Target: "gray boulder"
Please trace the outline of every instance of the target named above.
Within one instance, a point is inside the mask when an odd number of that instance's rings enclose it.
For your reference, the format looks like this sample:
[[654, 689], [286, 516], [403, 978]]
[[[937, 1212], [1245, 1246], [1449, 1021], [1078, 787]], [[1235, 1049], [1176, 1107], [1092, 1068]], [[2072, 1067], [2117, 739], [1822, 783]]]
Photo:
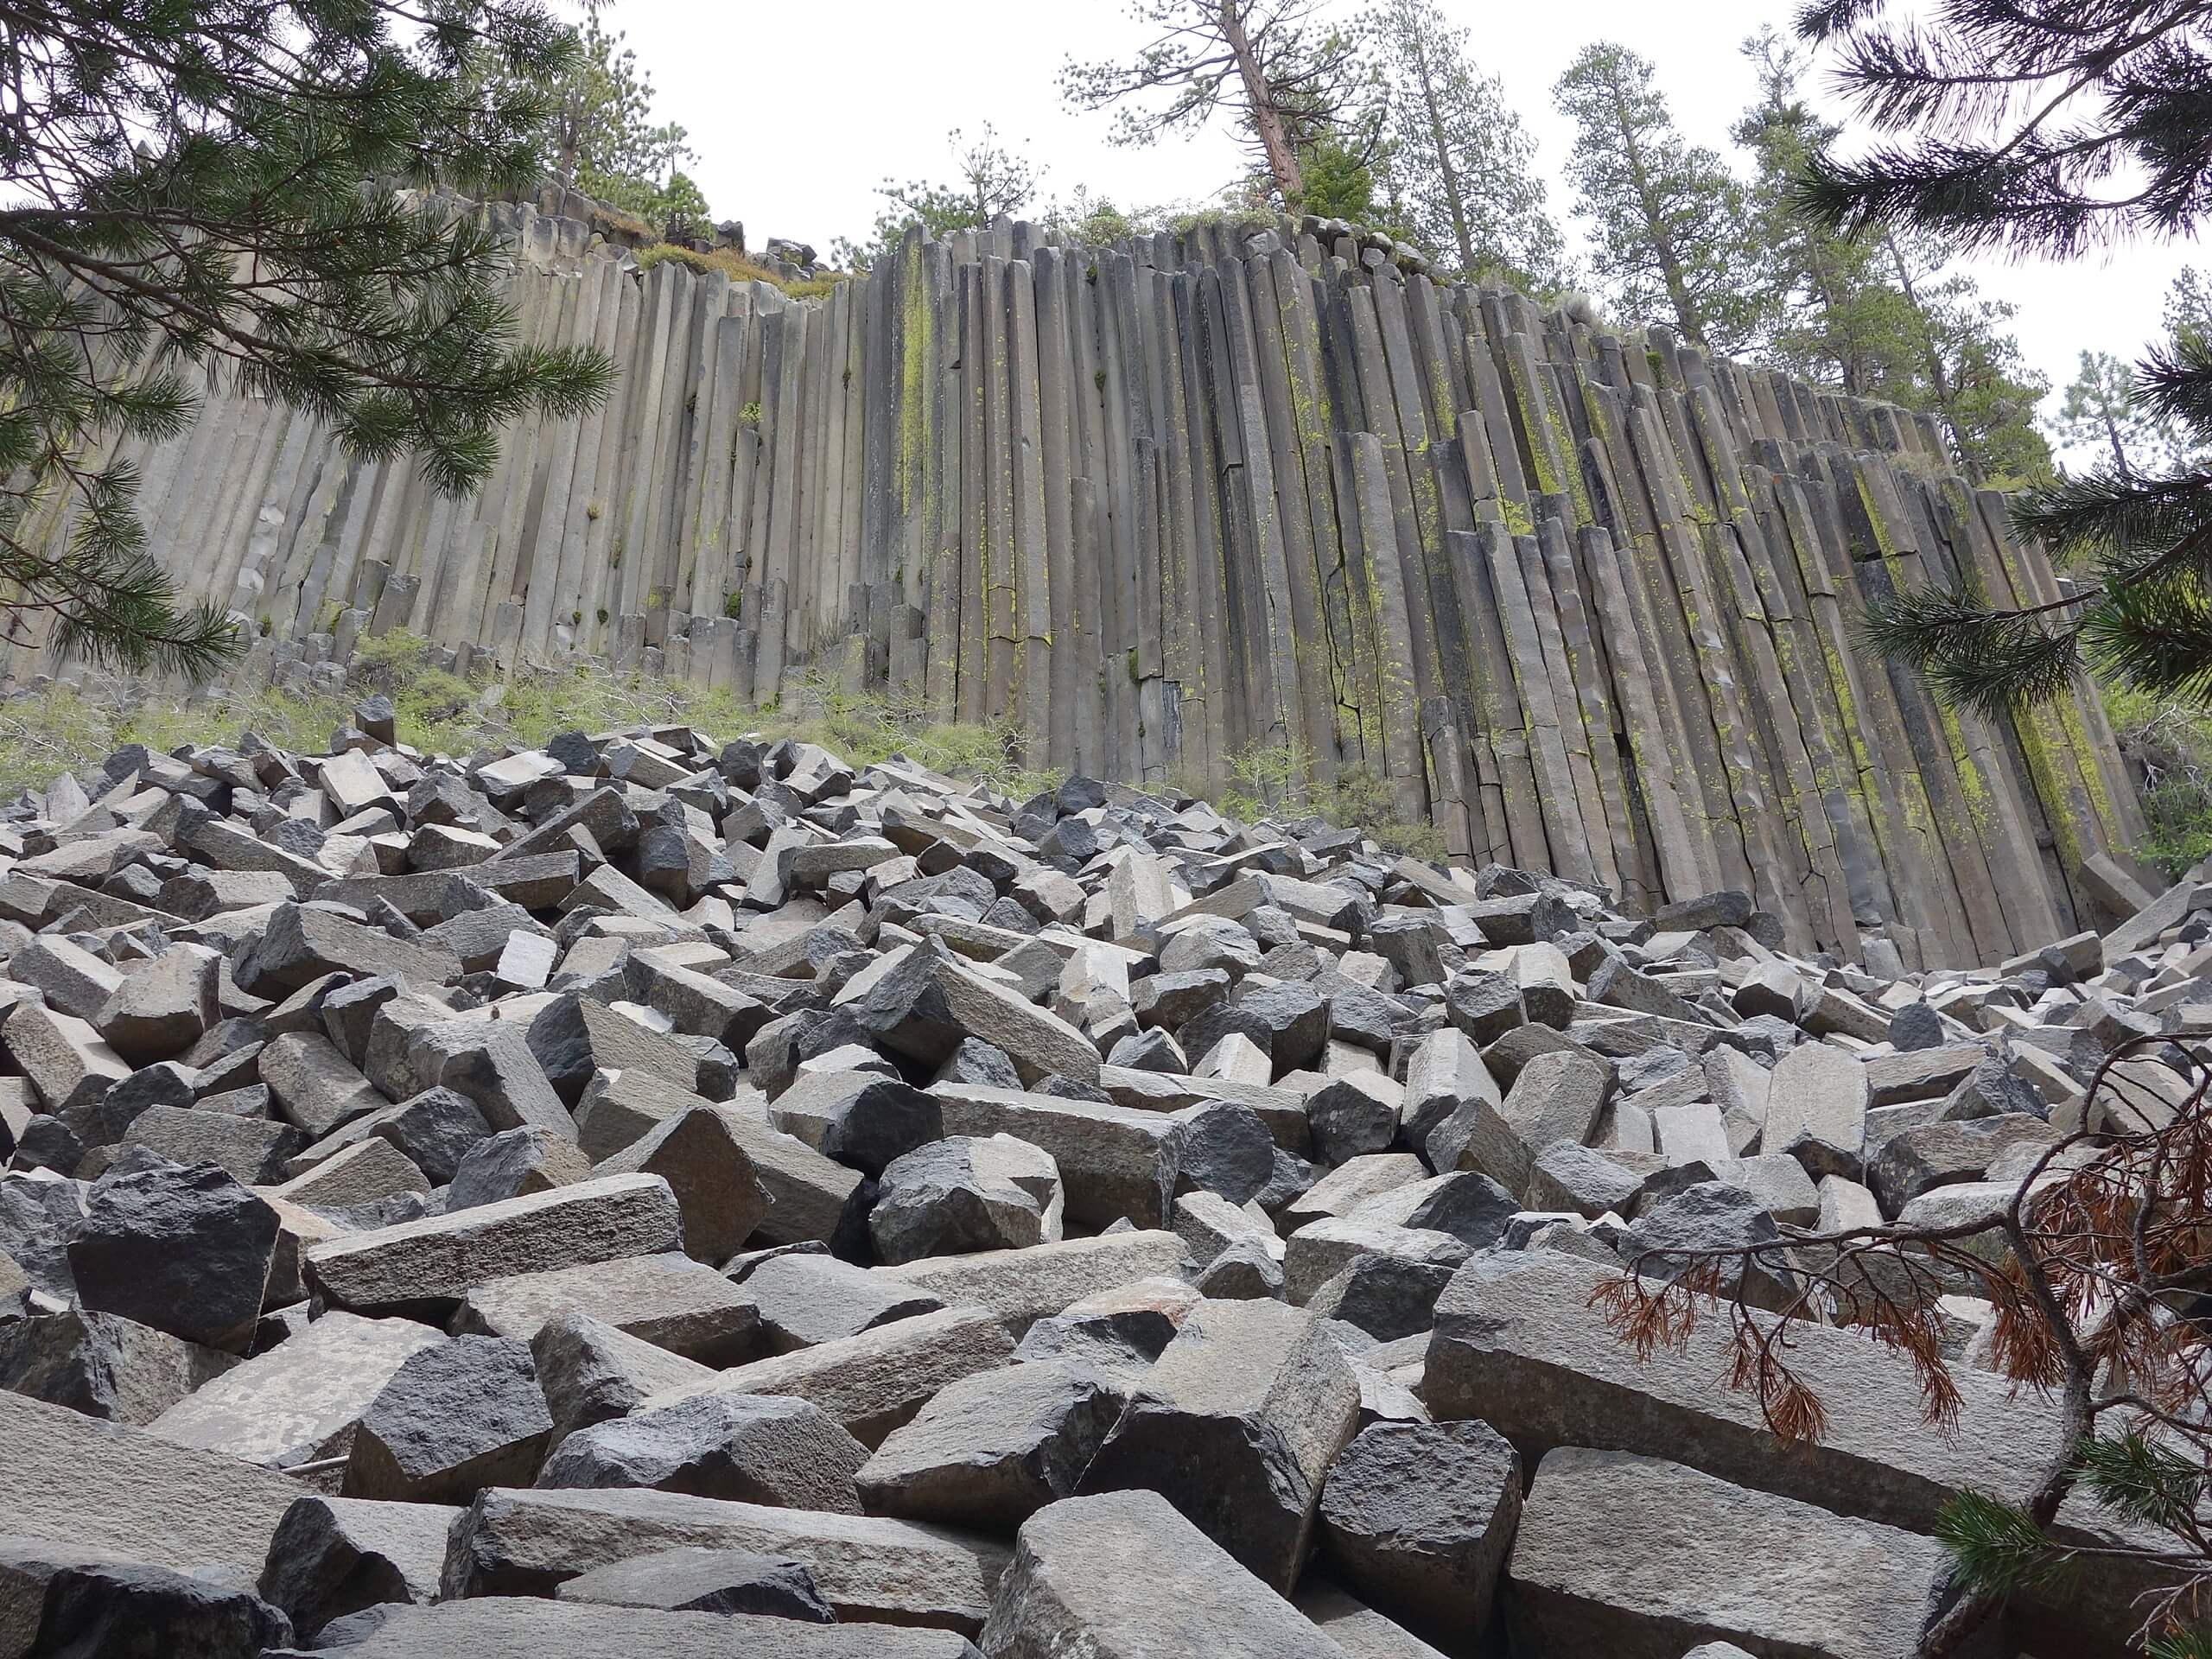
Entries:
[[954, 1382], [934, 1395], [913, 1420], [888, 1436], [855, 1477], [861, 1496], [870, 1512], [1010, 1532], [1037, 1509], [1072, 1494], [1078, 1480], [1121, 1413], [1125, 1395], [1091, 1370], [1042, 1360], [982, 1372]]
[[1327, 1466], [1352, 1432], [1360, 1392], [1351, 1365], [1319, 1320], [1275, 1301], [1203, 1301], [1187, 1318], [1081, 1480], [1086, 1494], [1142, 1487], [1158, 1491], [1247, 1567], [1281, 1592], [1294, 1585], [1309, 1551], [1313, 1512]]
[[906, 1152], [883, 1169], [878, 1200], [870, 1213], [870, 1230], [879, 1260], [895, 1264], [927, 1256], [1025, 1247], [1057, 1241], [1061, 1236], [1064, 1196], [1056, 1163], [1048, 1153], [1002, 1133], [990, 1137], [955, 1136]]
[[799, 1562], [743, 1550], [685, 1548], [658, 1551], [595, 1568], [564, 1581], [556, 1592], [560, 1600], [626, 1606], [785, 1618], [814, 1624], [835, 1624], [836, 1613], [821, 1596], [808, 1569]]
[[162, 1166], [102, 1178], [86, 1193], [85, 1215], [67, 1247], [67, 1262], [81, 1303], [86, 1309], [117, 1313], [207, 1347], [243, 1354], [253, 1337], [281, 1227], [276, 1211], [224, 1170], [207, 1165]]
[[400, 1366], [363, 1415], [353, 1444], [346, 1478], [346, 1497], [433, 1503], [462, 1501], [485, 1486], [526, 1484], [535, 1476], [552, 1425], [526, 1341], [471, 1334], [412, 1356]]
[[546, 1489], [639, 1487], [746, 1503], [855, 1514], [862, 1511], [853, 1478], [869, 1456], [864, 1447], [821, 1409], [803, 1400], [716, 1389], [579, 1429], [554, 1448], [536, 1483]]
[[1357, 1436], [1332, 1465], [1321, 1498], [1319, 1520], [1322, 1553], [1342, 1582], [1389, 1617], [1454, 1649], [1473, 1643], [1489, 1625], [1493, 1594], [1520, 1516], [1522, 1491], [1522, 1461], [1505, 1439], [1480, 1421], [1445, 1423], [1377, 1423]]

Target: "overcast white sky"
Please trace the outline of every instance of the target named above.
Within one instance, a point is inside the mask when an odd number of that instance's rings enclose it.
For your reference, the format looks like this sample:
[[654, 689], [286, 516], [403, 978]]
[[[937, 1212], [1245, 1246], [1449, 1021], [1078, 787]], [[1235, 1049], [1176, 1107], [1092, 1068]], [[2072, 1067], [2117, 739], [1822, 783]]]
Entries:
[[[1063, 59], [1112, 55], [1147, 38], [1116, 0], [843, 0], [832, 4], [697, 4], [695, 0], [617, 0], [612, 16], [656, 82], [658, 118], [683, 123], [702, 157], [697, 179], [718, 216], [742, 219], [753, 245], [772, 233], [826, 246], [836, 237], [865, 232], [881, 204], [874, 191], [886, 175], [942, 179], [951, 172], [945, 129], [993, 124], [1002, 138], [1024, 141], [1053, 194], [1084, 185], [1126, 206], [1205, 199], [1240, 170], [1236, 145], [1226, 130], [1140, 150], [1109, 145], [1109, 117], [1069, 111], [1056, 87]], [[1767, 22], [1786, 29], [1794, 0], [1586, 0], [1557, 7], [1440, 0], [1452, 21], [1471, 28], [1478, 61], [1498, 76], [1534, 133], [1559, 219], [1572, 230], [1571, 197], [1558, 174], [1572, 133], [1551, 105], [1550, 88], [1583, 43], [1617, 39], [1653, 60], [1681, 125], [1695, 139], [1728, 153], [1727, 128], [1755, 92], [1738, 42]], [[2029, 364], [2063, 387], [2085, 347], [2132, 358], [2156, 329], [2164, 289], [2180, 265], [2208, 256], [2186, 245], [2144, 246], [2075, 265], [1984, 264], [1972, 267], [1986, 292], [2017, 303], [2016, 329]]]

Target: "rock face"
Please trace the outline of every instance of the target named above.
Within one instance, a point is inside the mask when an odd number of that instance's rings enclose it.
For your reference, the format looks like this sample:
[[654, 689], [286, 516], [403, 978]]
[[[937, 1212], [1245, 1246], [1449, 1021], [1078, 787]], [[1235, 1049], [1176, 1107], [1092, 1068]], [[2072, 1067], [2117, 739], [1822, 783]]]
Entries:
[[[603, 1655], [636, 1647], [785, 1656], [1171, 1655], [1461, 1655], [1514, 1630], [1529, 1655], [1904, 1652], [1933, 1580], [1936, 1517], [1963, 1491], [2019, 1500], [2062, 1452], [2056, 1411], [1977, 1365], [1987, 1307], [1943, 1304], [1960, 1402], [1956, 1438], [1927, 1433], [1910, 1362], [1815, 1310], [1789, 1351], [1827, 1414], [1817, 1445], [1783, 1446], [1732, 1371], [1726, 1319], [1639, 1359], [1592, 1299], [1637, 1261], [1655, 1280], [1796, 1230], [1933, 1217], [1986, 1224], [2048, 1151], [2080, 1128], [2181, 1107], [2177, 1055], [2207, 1031], [2212, 913], [2168, 901], [2132, 936], [2079, 935], [1987, 972], [1906, 971], [1897, 942], [1862, 936], [1864, 967], [1801, 949], [1752, 874], [1650, 918], [1615, 908], [1591, 882], [1492, 863], [1440, 871], [1315, 822], [1234, 826], [1200, 803], [1085, 779], [1021, 803], [895, 761], [855, 771], [817, 747], [645, 727], [461, 761], [410, 750], [377, 719], [317, 758], [262, 747], [137, 753], [0, 813], [0, 1650], [100, 1652], [141, 1628], [180, 1652]], [[2116, 1651], [2137, 1585], [2113, 1570], [2063, 1599], [2023, 1594], [2015, 1649], [2056, 1659]], [[2133, 1065], [2126, 1101], [2085, 1101], [2082, 1077], [2134, 1035], [2171, 1039]], [[1802, 1247], [1749, 1275], [1755, 1327], [1821, 1258]], [[1597, 550], [1538, 548], [1555, 583]], [[2068, 1536], [2117, 1535], [2076, 1502]]]
[[744, 1551], [686, 1548], [658, 1552], [594, 1569], [563, 1582], [558, 1592], [561, 1599], [627, 1606], [787, 1618], [817, 1624], [836, 1623], [836, 1612], [821, 1597], [808, 1570], [800, 1563]]
[[740, 1502], [844, 1513], [861, 1513], [854, 1477], [868, 1458], [865, 1448], [818, 1408], [802, 1399], [723, 1391], [716, 1389], [578, 1430], [561, 1441], [536, 1482], [543, 1487], [641, 1487]]
[[191, 1342], [241, 1353], [252, 1336], [276, 1249], [280, 1225], [276, 1213], [224, 1171], [211, 1165], [160, 1166], [104, 1177], [86, 1194], [85, 1216], [66, 1249], [71, 1274], [84, 1306], [128, 1317]]
[[1042, 1506], [1069, 1496], [1122, 1412], [1125, 1396], [1088, 1369], [1042, 1360], [965, 1377], [939, 1391], [913, 1421], [893, 1433], [855, 1478], [872, 1512], [1009, 1531]]
[[346, 1485], [348, 1497], [431, 1503], [449, 1502], [486, 1486], [527, 1483], [536, 1473], [552, 1422], [537, 1383], [529, 1344], [508, 1338], [465, 1335], [413, 1356], [401, 1365], [364, 1414], [350, 1453]]

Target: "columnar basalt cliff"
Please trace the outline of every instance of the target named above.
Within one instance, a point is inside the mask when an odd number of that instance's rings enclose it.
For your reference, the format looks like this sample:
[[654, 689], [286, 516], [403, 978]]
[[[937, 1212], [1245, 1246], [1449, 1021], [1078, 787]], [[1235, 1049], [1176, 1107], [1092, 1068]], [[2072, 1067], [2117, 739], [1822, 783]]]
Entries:
[[[1994, 960], [2105, 920], [2082, 867], [2141, 832], [2132, 787], [2092, 695], [1999, 726], [1943, 709], [1853, 643], [1861, 601], [1896, 586], [1965, 578], [2020, 603], [2056, 596], [2047, 562], [2007, 537], [2002, 498], [1957, 478], [1929, 423], [1687, 349], [1662, 328], [1615, 335], [1513, 294], [1441, 284], [1328, 226], [1215, 226], [1101, 250], [1053, 247], [1027, 224], [905, 245], [887, 266], [816, 302], [603, 244], [582, 220], [500, 203], [518, 251], [513, 288], [526, 337], [599, 344], [622, 372], [601, 412], [511, 432], [491, 484], [464, 503], [435, 498], [413, 467], [352, 461], [308, 418], [218, 387], [189, 434], [139, 456], [156, 555], [260, 630], [248, 672], [328, 676], [361, 635], [410, 626], [482, 665], [595, 657], [767, 701], [793, 698], [808, 672], [913, 696], [945, 718], [1018, 717], [1038, 759], [1098, 775], [1205, 787], [1255, 745], [1294, 744], [1323, 778], [1357, 766], [1387, 779], [1402, 816], [1435, 819], [1454, 857], [1551, 870], [1645, 904], [1732, 887], [1783, 919], [1789, 946], [1866, 957], [1870, 931], [1894, 942], [1904, 967]], [[16, 679], [68, 666], [18, 649]]]

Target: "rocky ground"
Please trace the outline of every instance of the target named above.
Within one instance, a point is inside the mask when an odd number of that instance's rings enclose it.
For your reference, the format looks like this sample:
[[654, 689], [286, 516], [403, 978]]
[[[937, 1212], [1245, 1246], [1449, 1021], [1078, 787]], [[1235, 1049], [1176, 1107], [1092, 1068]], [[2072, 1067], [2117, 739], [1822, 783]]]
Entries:
[[[1477, 1655], [1903, 1659], [1945, 1567], [1929, 1529], [1954, 1491], [2025, 1492], [2057, 1444], [2052, 1412], [1975, 1363], [1990, 1310], [1964, 1295], [1947, 1304], [1964, 1403], [1956, 1435], [1926, 1432], [1908, 1362], [1856, 1332], [1808, 1326], [1794, 1354], [1830, 1414], [1819, 1446], [1784, 1448], [1727, 1377], [1723, 1322], [1640, 1361], [1590, 1302], [1633, 1255], [1875, 1221], [1986, 1215], [2085, 1110], [2085, 1080], [2126, 1037], [2212, 1030], [2212, 924], [2185, 883], [2124, 925], [1992, 970], [1904, 979], [1783, 956], [1744, 895], [1722, 893], [1631, 919], [1595, 892], [1514, 869], [1440, 872], [1317, 823], [1234, 825], [1205, 807], [1080, 779], [1022, 804], [896, 762], [855, 772], [823, 749], [639, 728], [458, 761], [410, 750], [375, 701], [321, 757], [263, 747], [116, 754], [97, 777], [58, 779], [1, 823], [0, 1654], [715, 1655], [868, 1659]], [[2023, 1638], [2044, 1654], [2113, 1650], [2090, 1595]], [[2178, 1099], [2178, 1073], [2138, 1066], [2140, 1098]]]

